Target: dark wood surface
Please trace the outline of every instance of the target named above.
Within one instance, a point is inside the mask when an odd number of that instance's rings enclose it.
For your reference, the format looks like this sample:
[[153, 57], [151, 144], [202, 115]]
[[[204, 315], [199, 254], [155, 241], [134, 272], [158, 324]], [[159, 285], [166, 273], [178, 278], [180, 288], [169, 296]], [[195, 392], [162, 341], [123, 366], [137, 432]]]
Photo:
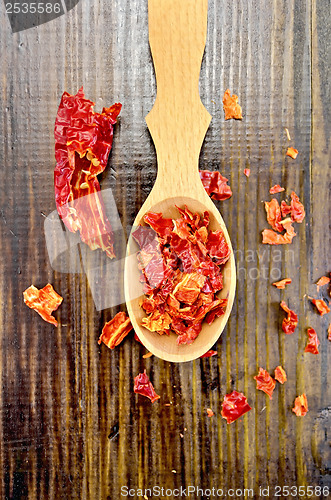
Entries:
[[[49, 261], [44, 234], [44, 218], [55, 209], [53, 186], [54, 154], [53, 125], [62, 91], [75, 93], [82, 84], [87, 97], [95, 101], [97, 110], [116, 101], [124, 103], [107, 169], [101, 178], [102, 189], [111, 187], [123, 226], [129, 227], [156, 179], [156, 153], [144, 120], [155, 99], [156, 85], [148, 41], [147, 0], [83, 0], [68, 14], [39, 27], [12, 34], [3, 3], [0, 7], [0, 106], [0, 194], [0, 298], [1, 343], [0, 352], [0, 499], [117, 499], [122, 486], [146, 488], [158, 485], [169, 488], [192, 485], [204, 488], [253, 488], [255, 498], [259, 498], [259, 486], [331, 486], [331, 345], [326, 336], [331, 314], [320, 317], [309, 303], [306, 294], [316, 296], [315, 281], [330, 270], [330, 82], [329, 65], [330, 1], [209, 0], [207, 44], [201, 72], [201, 98], [213, 117], [201, 153], [200, 168], [218, 170], [230, 180], [233, 198], [218, 204], [228, 228], [236, 254], [238, 277], [236, 298], [230, 320], [216, 346], [219, 356], [176, 365], [154, 358], [142, 359], [145, 349], [130, 336], [114, 352], [97, 343], [103, 324], [120, 309], [96, 310], [85, 275], [54, 271]], [[296, 226], [297, 235], [288, 249], [261, 245], [261, 231], [267, 227], [263, 201], [270, 199], [269, 188], [276, 182], [284, 186], [288, 195], [292, 189], [303, 199], [307, 214], [304, 223]], [[50, 281], [65, 300], [56, 314], [60, 326], [49, 325], [23, 303], [22, 292], [32, 283], [40, 288]], [[228, 426], [220, 414], [223, 396], [234, 388], [245, 393], [253, 410], [234, 424]], [[272, 372], [279, 363], [285, 367], [289, 381], [276, 389], [272, 401], [255, 387], [254, 377], [260, 365]], [[145, 368], [162, 399], [153, 404], [133, 392], [133, 378]], [[239, 95], [244, 117], [242, 121], [224, 121], [221, 98], [227, 87]], [[279, 300], [284, 299], [299, 314], [299, 324], [294, 336], [283, 335]], [[304, 353], [308, 325], [316, 329], [321, 343], [319, 356]], [[295, 397], [306, 392], [310, 410], [304, 418], [297, 418], [291, 411]], [[295, 161], [285, 156], [287, 145], [286, 126], [299, 153]], [[277, 291], [270, 283], [287, 275], [293, 282], [285, 291]], [[209, 419], [205, 408], [212, 408], [216, 415]], [[248, 180], [243, 173], [244, 168], [252, 169]]]

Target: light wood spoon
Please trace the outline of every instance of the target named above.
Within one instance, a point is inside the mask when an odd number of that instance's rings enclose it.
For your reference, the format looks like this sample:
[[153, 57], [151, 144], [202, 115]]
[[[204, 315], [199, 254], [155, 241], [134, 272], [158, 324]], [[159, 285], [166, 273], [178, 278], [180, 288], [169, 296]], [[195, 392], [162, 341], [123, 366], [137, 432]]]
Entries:
[[[219, 212], [205, 191], [199, 176], [198, 164], [200, 151], [211, 117], [201, 102], [199, 94], [199, 76], [206, 39], [208, 0], [148, 0], [149, 26], [149, 40], [156, 74], [157, 88], [157, 96], [154, 106], [145, 119], [156, 148], [158, 168], [157, 178], [154, 187], [136, 217], [133, 230], [140, 224], [144, 224], [143, 217], [148, 211], [161, 212], [164, 217], [178, 218], [179, 214], [174, 205], [184, 208], [185, 204], [193, 213], [207, 210], [210, 214], [209, 230], [222, 229], [228, 244], [232, 250], [230, 239], [224, 222]], [[141, 326], [142, 318], [147, 316], [140, 305], [143, 294], [139, 276], [138, 264], [135, 254], [140, 249], [130, 235], [125, 266], [125, 296], [129, 315], [133, 326], [139, 338], [148, 350], [158, 357], [168, 361], [182, 362], [192, 360], [202, 355], [213, 346], [224, 329], [232, 307], [235, 292], [236, 280], [235, 261], [232, 253], [223, 270], [224, 288], [217, 296], [229, 299], [225, 314], [214, 321], [211, 325], [203, 324], [202, 330], [191, 345], [176, 345], [177, 335], [172, 332], [169, 336], [150, 331]]]

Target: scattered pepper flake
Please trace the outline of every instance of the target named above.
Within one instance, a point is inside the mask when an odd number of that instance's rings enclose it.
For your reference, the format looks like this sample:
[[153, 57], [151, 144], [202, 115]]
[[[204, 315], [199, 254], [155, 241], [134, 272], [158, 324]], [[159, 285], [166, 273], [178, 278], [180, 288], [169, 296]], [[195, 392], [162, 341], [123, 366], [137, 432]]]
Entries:
[[292, 159], [296, 159], [297, 155], [298, 155], [298, 150], [296, 150], [296, 149], [292, 147], [288, 147], [286, 154], [286, 155], [291, 157]]
[[271, 194], [275, 194], [280, 192], [285, 191], [285, 188], [284, 188], [279, 185], [274, 185], [274, 186], [270, 188], [269, 193]]
[[245, 173], [246, 177], [249, 177], [250, 175], [251, 170], [249, 168], [245, 168], [244, 171], [244, 175]]
[[308, 297], [311, 301], [316, 307], [318, 311], [321, 316], [330, 312], [330, 309], [323, 299], [315, 299], [311, 297]]
[[286, 285], [291, 283], [293, 281], [289, 278], [285, 278], [277, 282], [272, 283], [276, 288], [281, 289], [285, 289], [285, 287]]
[[227, 199], [232, 196], [232, 192], [231, 187], [227, 184], [228, 180], [227, 178], [223, 177], [219, 171], [200, 170], [199, 172], [202, 183], [208, 195], [213, 199], [222, 201]]
[[285, 128], [285, 130], [287, 137], [287, 138], [290, 142], [291, 140], [290, 134], [288, 128]]
[[308, 411], [308, 405], [307, 398], [305, 394], [303, 394], [295, 398], [294, 408], [293, 406], [292, 411], [298, 416], [305, 416]]
[[331, 324], [330, 322], [328, 329], [328, 339], [331, 343]]
[[317, 288], [317, 292], [318, 292], [320, 287], [323, 286], [324, 286], [329, 283], [330, 283], [330, 278], [326, 276], [322, 276], [316, 283]]
[[202, 358], [215, 356], [217, 355], [217, 351], [213, 350], [208, 350], [206, 353], [199, 357]]
[[284, 301], [281, 301], [280, 305], [284, 311], [288, 314], [287, 318], [284, 318], [282, 323], [282, 327], [283, 331], [287, 334], [293, 334], [298, 323], [298, 317], [296, 313], [293, 312], [295, 311], [290, 310]]
[[265, 244], [277, 245], [282, 244], [291, 244], [294, 236], [297, 236], [292, 225], [292, 222], [290, 218], [285, 219], [280, 221], [280, 222], [286, 231], [284, 235], [276, 233], [275, 231], [268, 229], [262, 230], [262, 243]]
[[[299, 223], [303, 223], [302, 222], [305, 217], [305, 212], [303, 204], [300, 202], [299, 198], [293, 190], [291, 193], [291, 206], [290, 204], [291, 212], [291, 217], [292, 221]], [[285, 216], [284, 213], [283, 216]]]
[[238, 103], [238, 96], [234, 94], [233, 93], [232, 97], [229, 89], [227, 89], [224, 94], [223, 99], [223, 107], [225, 115], [225, 120], [232, 119], [242, 119], [242, 109], [240, 105]]
[[160, 398], [160, 396], [156, 394], [155, 390], [146, 373], [146, 370], [144, 370], [144, 373], [139, 373], [134, 379], [134, 392], [142, 395], [148, 397], [151, 401], [153, 403]]
[[267, 220], [274, 230], [281, 232], [283, 231], [283, 227], [281, 223], [281, 212], [279, 204], [277, 200], [278, 199], [273, 198], [270, 202], [265, 202], [265, 208], [267, 215]]
[[275, 380], [274, 380], [266, 370], [260, 367], [258, 375], [254, 376], [254, 378], [256, 381], [256, 388], [264, 392], [268, 395], [271, 400], [272, 398], [272, 394], [275, 388], [276, 384]]
[[23, 292], [24, 301], [26, 305], [30, 308], [35, 310], [45, 321], [57, 326], [58, 324], [57, 320], [52, 316], [52, 312], [58, 309], [59, 305], [62, 303], [63, 299], [54, 289], [52, 285], [48, 283], [46, 286], [41, 289], [39, 289], [33, 285], [32, 285]]
[[102, 341], [108, 348], [113, 349], [119, 345], [132, 329], [133, 328], [130, 320], [124, 311], [120, 311], [108, 322], [103, 326], [102, 333], [99, 338], [98, 343], [100, 345]]
[[222, 417], [226, 419], [228, 424], [230, 424], [252, 409], [248, 403], [245, 395], [234, 390], [230, 394], [226, 394], [223, 401], [222, 405], [222, 409], [221, 413]]
[[154, 355], [150, 352], [147, 353], [142, 356], [145, 360], [146, 359], [151, 357]]
[[318, 345], [320, 344], [316, 331], [312, 328], [308, 328], [307, 332], [308, 336], [308, 342], [305, 348], [305, 352], [309, 352], [313, 354], [319, 354]]
[[214, 416], [214, 412], [209, 408], [206, 409], [208, 417], [210, 417]]
[[284, 384], [287, 380], [287, 376], [285, 370], [284, 370], [281, 365], [277, 366], [275, 370], [275, 374], [274, 376], [276, 380], [282, 384]]

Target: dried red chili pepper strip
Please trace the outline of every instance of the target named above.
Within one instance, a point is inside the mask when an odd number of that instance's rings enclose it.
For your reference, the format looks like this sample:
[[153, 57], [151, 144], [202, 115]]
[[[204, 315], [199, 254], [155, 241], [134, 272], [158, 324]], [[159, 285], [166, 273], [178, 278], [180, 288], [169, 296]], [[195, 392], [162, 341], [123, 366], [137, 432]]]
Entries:
[[281, 224], [281, 212], [279, 204], [277, 200], [278, 199], [273, 198], [270, 202], [265, 202], [265, 209], [267, 213], [267, 220], [274, 230], [281, 232], [283, 231], [283, 227]]
[[326, 276], [322, 276], [316, 283], [317, 289], [317, 291], [319, 291], [319, 287], [324, 286], [325, 286], [325, 285], [330, 283], [330, 278]]
[[316, 331], [312, 328], [308, 328], [307, 332], [308, 336], [308, 342], [305, 348], [305, 352], [309, 352], [313, 354], [319, 354], [318, 345], [320, 344]]
[[275, 380], [273, 379], [267, 371], [260, 367], [258, 375], [254, 376], [254, 378], [256, 381], [256, 388], [264, 392], [268, 395], [271, 400], [272, 398], [272, 394], [275, 388], [276, 384]]
[[41, 317], [46, 321], [57, 326], [57, 320], [50, 314], [54, 311], [57, 310], [63, 299], [53, 288], [52, 284], [48, 284], [41, 289], [39, 289], [32, 285], [23, 292], [24, 300], [25, 304], [30, 308], [36, 310]]
[[232, 97], [229, 89], [227, 89], [224, 94], [223, 99], [223, 107], [225, 115], [225, 120], [232, 119], [242, 119], [242, 109], [240, 105], [238, 103], [238, 96], [234, 94], [233, 93]]
[[330, 322], [328, 329], [328, 340], [331, 341], [331, 324]]
[[251, 172], [249, 168], [245, 168], [244, 171], [244, 176], [245, 174], [247, 178], [248, 177], [250, 176], [250, 172]]
[[279, 382], [282, 384], [284, 384], [287, 380], [287, 376], [285, 371], [280, 365], [276, 367], [275, 372], [274, 378]]
[[139, 373], [134, 379], [134, 392], [142, 395], [148, 397], [151, 401], [152, 403], [159, 399], [160, 397], [161, 396], [157, 395], [152, 384], [149, 379], [149, 378], [146, 373], [146, 370], [144, 370], [144, 373]]
[[279, 185], [274, 185], [274, 186], [270, 188], [269, 193], [271, 194], [275, 194], [280, 192], [285, 191], [285, 188], [284, 188]]
[[285, 278], [277, 282], [272, 283], [276, 288], [281, 289], [285, 289], [285, 287], [286, 285], [291, 283], [293, 281], [289, 278]]
[[105, 214], [105, 209], [100, 190], [99, 183], [96, 176], [102, 172], [106, 167], [113, 140], [113, 126], [121, 109], [121, 104], [115, 104], [109, 108], [103, 108], [102, 113], [94, 113], [93, 109], [94, 103], [85, 98], [82, 87], [75, 96], [65, 92], [62, 96], [55, 123], [55, 155], [57, 164], [54, 171], [55, 197], [58, 213], [69, 230], [73, 232], [80, 231], [81, 239], [93, 249], [102, 248], [110, 258], [114, 258], [113, 235], [111, 225]]
[[291, 206], [286, 204], [286, 203], [283, 199], [281, 202], [281, 209], [282, 217], [287, 217], [287, 215], [291, 214]]
[[305, 212], [303, 204], [300, 202], [299, 198], [294, 191], [292, 191], [291, 196], [291, 217], [292, 221], [299, 223], [302, 223], [305, 217]]
[[296, 159], [297, 155], [298, 155], [298, 150], [296, 150], [296, 149], [292, 147], [288, 147], [286, 154], [286, 155], [291, 157], [292, 159]]
[[226, 200], [232, 196], [232, 192], [231, 188], [227, 183], [228, 179], [222, 176], [220, 172], [215, 171], [199, 170], [200, 178], [207, 193], [212, 199], [219, 200]]
[[288, 315], [287, 317], [283, 319], [282, 326], [283, 331], [287, 334], [293, 334], [298, 323], [298, 317], [296, 313], [293, 312], [295, 311], [290, 310], [284, 301], [283, 301], [279, 304], [282, 308]]
[[213, 350], [208, 350], [206, 353], [199, 357], [202, 358], [208, 357], [212, 357], [216, 355], [217, 355], [217, 351]]
[[305, 416], [308, 411], [308, 405], [307, 398], [305, 394], [303, 394], [295, 398], [294, 408], [292, 408], [292, 411], [298, 416]]
[[330, 312], [330, 309], [324, 301], [325, 300], [319, 299], [315, 299], [311, 297], [308, 297], [311, 301], [316, 307], [318, 311], [321, 316]]
[[115, 315], [115, 317], [104, 325], [102, 332], [98, 341], [98, 345], [102, 342], [111, 349], [113, 349], [122, 342], [122, 341], [128, 334], [133, 328], [131, 322], [129, 318], [125, 313], [126, 312], [121, 311]]
[[291, 244], [294, 236], [296, 235], [293, 228], [291, 218], [286, 219], [281, 221], [280, 222], [286, 231], [284, 235], [276, 233], [275, 231], [268, 229], [263, 230], [262, 235], [263, 238], [262, 241], [263, 244], [270, 244], [274, 245], [285, 244]]
[[221, 413], [222, 417], [226, 419], [228, 424], [230, 424], [252, 409], [248, 403], [245, 395], [234, 390], [230, 394], [226, 394], [223, 401], [222, 405], [222, 409]]

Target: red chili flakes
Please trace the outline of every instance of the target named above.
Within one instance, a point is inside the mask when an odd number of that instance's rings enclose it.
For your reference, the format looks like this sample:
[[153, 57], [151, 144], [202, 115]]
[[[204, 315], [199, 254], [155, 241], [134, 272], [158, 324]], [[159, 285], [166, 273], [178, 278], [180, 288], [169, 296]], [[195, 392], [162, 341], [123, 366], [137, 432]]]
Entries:
[[249, 177], [250, 176], [250, 172], [251, 172], [249, 168], [245, 168], [244, 171], [244, 175], [245, 173], [246, 177]]
[[298, 155], [298, 150], [296, 150], [296, 149], [292, 147], [288, 147], [286, 154], [286, 155], [291, 157], [292, 159], [296, 159], [297, 155]]
[[272, 398], [272, 394], [275, 388], [276, 384], [275, 380], [273, 379], [267, 371], [260, 367], [258, 375], [253, 378], [256, 380], [256, 388], [264, 392], [268, 395], [271, 400]]
[[330, 312], [330, 309], [323, 299], [315, 299], [311, 297], [308, 297], [316, 307], [318, 311], [321, 316]]
[[225, 115], [225, 120], [232, 119], [242, 119], [242, 109], [240, 105], [238, 103], [238, 96], [234, 94], [233, 93], [232, 97], [229, 89], [227, 89], [224, 94], [223, 99], [223, 107]]
[[292, 225], [292, 220], [289, 218], [280, 221], [280, 223], [286, 231], [284, 235], [275, 232], [275, 231], [268, 229], [263, 230], [262, 235], [263, 238], [261, 243], [266, 244], [276, 245], [283, 244], [291, 244], [293, 239], [296, 234]]
[[324, 286], [325, 286], [325, 285], [330, 283], [330, 278], [326, 276], [322, 276], [317, 282], [316, 284], [317, 288], [317, 291], [319, 291], [319, 287]]
[[62, 303], [63, 299], [53, 288], [52, 284], [48, 284], [41, 289], [39, 289], [32, 285], [23, 292], [24, 300], [25, 304], [30, 308], [35, 310], [45, 321], [57, 326], [58, 324], [57, 320], [52, 316], [52, 312], [58, 309], [59, 305]]
[[113, 246], [113, 234], [111, 225], [105, 214], [104, 202], [100, 193], [100, 187], [97, 177], [106, 167], [113, 140], [113, 126], [121, 109], [121, 104], [117, 103], [108, 108], [103, 108], [102, 113], [94, 113], [93, 109], [94, 103], [85, 98], [82, 87], [75, 96], [65, 92], [62, 96], [55, 123], [55, 155], [57, 164], [54, 171], [55, 197], [58, 213], [69, 230], [73, 232], [79, 231], [82, 241], [89, 245], [90, 249], [102, 248], [111, 259], [115, 256]]
[[290, 204], [291, 210], [291, 217], [292, 221], [299, 223], [303, 223], [302, 222], [305, 217], [305, 212], [303, 204], [300, 202], [299, 198], [294, 191], [292, 191], [291, 196], [291, 206]]
[[208, 350], [206, 353], [199, 357], [202, 358], [203, 358], [215, 356], [217, 355], [217, 351], [213, 350]]
[[227, 183], [228, 179], [222, 176], [220, 172], [214, 171], [200, 170], [199, 172], [202, 183], [207, 193], [212, 199], [219, 200], [226, 200], [232, 196], [232, 192], [231, 188]]
[[328, 329], [328, 339], [331, 343], [331, 324], [330, 322]]
[[113, 349], [122, 342], [122, 341], [128, 334], [133, 328], [129, 317], [122, 310], [121, 312], [117, 313], [114, 318], [105, 324], [103, 328], [102, 333], [98, 341], [98, 345], [102, 342], [111, 349]]
[[308, 336], [308, 342], [306, 347], [305, 348], [305, 352], [309, 352], [313, 354], [319, 354], [318, 346], [320, 343], [318, 339], [316, 331], [312, 328], [308, 328], [307, 332]]
[[221, 413], [222, 417], [226, 419], [228, 424], [230, 424], [252, 409], [248, 403], [246, 398], [243, 393], [240, 393], [234, 390], [229, 394], [225, 395], [222, 405], [222, 409]]
[[148, 397], [151, 401], [152, 403], [159, 399], [160, 397], [161, 396], [157, 395], [152, 384], [149, 379], [149, 378], [146, 373], [146, 370], [144, 370], [144, 373], [139, 373], [134, 379], [134, 392], [142, 395]]
[[297, 314], [290, 310], [284, 301], [281, 301], [280, 305], [284, 311], [288, 314], [287, 318], [284, 318], [282, 323], [282, 327], [283, 331], [287, 334], [293, 334], [298, 323], [298, 318]]
[[215, 415], [213, 411], [209, 408], [206, 409], [208, 417], [211, 417]]
[[292, 408], [292, 411], [298, 416], [305, 416], [308, 411], [308, 405], [307, 398], [305, 394], [303, 394], [295, 398], [294, 408]]
[[146, 296], [141, 305], [147, 315], [142, 320], [142, 325], [149, 330], [161, 334], [169, 334], [171, 330], [178, 335], [177, 344], [191, 344], [201, 331], [203, 320], [210, 324], [218, 317], [224, 314], [227, 304], [227, 299], [218, 299], [216, 293], [223, 288], [223, 281], [221, 267], [226, 263], [230, 256], [230, 249], [221, 230], [213, 231], [208, 231], [209, 213], [205, 211], [202, 216], [191, 213], [185, 205], [184, 209], [178, 208], [180, 216], [177, 220], [164, 219], [160, 213], [149, 213], [145, 215], [144, 220], [151, 227], [139, 226], [132, 235], [140, 247], [138, 254], [138, 266], [141, 272], [141, 280], [143, 284], [143, 290]]
[[274, 185], [274, 186], [270, 188], [269, 193], [271, 194], [275, 194], [280, 192], [285, 191], [285, 188], [284, 188], [279, 185]]
[[279, 382], [282, 384], [284, 384], [287, 380], [287, 376], [285, 370], [281, 367], [283, 366], [277, 366], [275, 370], [275, 373], [274, 378]]
[[286, 285], [291, 283], [293, 281], [289, 278], [285, 278], [277, 282], [272, 283], [276, 288], [281, 289], [285, 289], [285, 287]]
[[267, 220], [274, 230], [281, 232], [283, 231], [283, 227], [281, 224], [281, 212], [280, 207], [278, 201], [274, 198], [269, 202], [265, 202], [265, 209], [267, 213]]

